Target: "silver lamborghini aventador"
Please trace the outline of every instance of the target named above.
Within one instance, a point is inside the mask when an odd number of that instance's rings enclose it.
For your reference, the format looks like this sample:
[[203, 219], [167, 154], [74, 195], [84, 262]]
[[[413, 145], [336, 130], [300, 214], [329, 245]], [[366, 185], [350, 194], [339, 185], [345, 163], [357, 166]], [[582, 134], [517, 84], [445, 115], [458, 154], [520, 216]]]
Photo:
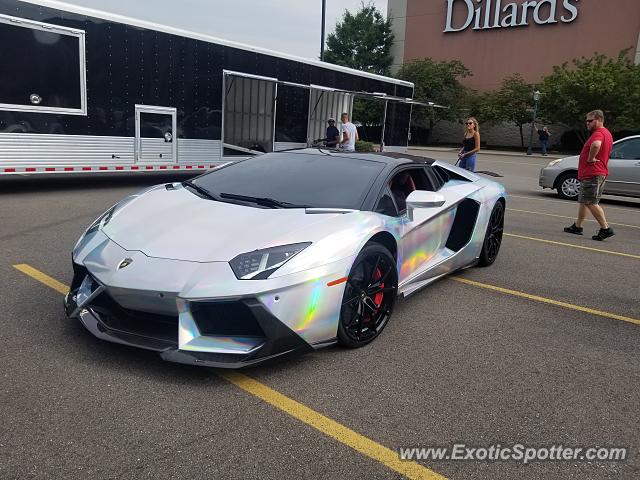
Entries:
[[73, 248], [74, 279], [65, 301], [66, 314], [79, 320], [91, 333], [104, 340], [157, 351], [163, 359], [182, 363], [222, 367], [241, 367], [288, 353], [309, 351], [335, 343], [355, 348], [373, 341], [389, 322], [397, 295], [408, 295], [448, 273], [477, 264], [485, 266], [494, 263], [501, 245], [506, 195], [502, 185], [446, 163], [397, 153], [369, 154], [305, 150], [272, 153], [226, 165], [186, 182], [154, 186], [120, 201], [92, 223]]

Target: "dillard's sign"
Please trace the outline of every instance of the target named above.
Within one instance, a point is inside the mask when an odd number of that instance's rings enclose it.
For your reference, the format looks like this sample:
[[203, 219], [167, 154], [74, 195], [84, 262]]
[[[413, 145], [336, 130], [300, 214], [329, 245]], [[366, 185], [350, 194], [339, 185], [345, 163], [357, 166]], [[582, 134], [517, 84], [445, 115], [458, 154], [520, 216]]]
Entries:
[[[538, 25], [558, 23], [558, 19], [564, 23], [574, 22], [578, 15], [577, 0], [534, 0], [522, 1], [520, 5], [514, 2], [503, 5], [503, 0], [475, 0], [478, 4], [477, 9], [474, 0], [445, 0], [447, 4], [447, 18], [444, 33], [451, 32], [460, 32], [465, 30], [473, 24], [473, 30], [516, 27], [529, 25], [529, 16], [531, 12], [533, 21]], [[466, 6], [467, 10], [466, 20], [461, 25], [453, 25], [454, 6], [456, 2], [461, 6]]]

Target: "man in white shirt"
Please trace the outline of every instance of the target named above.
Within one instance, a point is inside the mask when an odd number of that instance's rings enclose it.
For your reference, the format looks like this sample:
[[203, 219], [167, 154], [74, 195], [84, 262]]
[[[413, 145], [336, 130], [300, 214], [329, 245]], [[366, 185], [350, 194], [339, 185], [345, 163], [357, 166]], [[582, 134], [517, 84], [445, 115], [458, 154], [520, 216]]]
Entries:
[[341, 132], [342, 138], [339, 144], [340, 148], [345, 151], [355, 151], [355, 143], [359, 138], [358, 134], [357, 129], [354, 124], [349, 121], [348, 113], [342, 113], [341, 118], [342, 125], [341, 126]]

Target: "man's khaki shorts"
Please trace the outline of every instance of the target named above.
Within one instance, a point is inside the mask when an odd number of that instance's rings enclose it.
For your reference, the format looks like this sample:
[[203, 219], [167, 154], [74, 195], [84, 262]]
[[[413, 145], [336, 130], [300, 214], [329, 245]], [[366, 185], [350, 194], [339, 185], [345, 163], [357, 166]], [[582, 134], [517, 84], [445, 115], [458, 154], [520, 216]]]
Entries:
[[599, 202], [604, 188], [605, 180], [605, 176], [598, 176], [589, 178], [580, 181], [581, 186], [578, 201], [582, 204], [592, 204], [597, 205]]

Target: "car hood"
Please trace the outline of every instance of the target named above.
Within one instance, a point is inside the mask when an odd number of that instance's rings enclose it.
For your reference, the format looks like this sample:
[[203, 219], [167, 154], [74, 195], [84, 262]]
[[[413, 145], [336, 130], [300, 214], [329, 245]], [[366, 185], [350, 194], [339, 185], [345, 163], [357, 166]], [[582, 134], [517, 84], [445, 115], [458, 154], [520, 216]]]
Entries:
[[555, 165], [556, 167], [571, 168], [577, 168], [579, 159], [579, 155], [574, 155], [576, 156], [573, 156], [562, 158], [560, 162], [559, 162]]
[[339, 213], [307, 214], [304, 209], [270, 209], [220, 202], [201, 198], [182, 186], [167, 190], [163, 185], [150, 190], [130, 200], [116, 210], [110, 222], [104, 227], [103, 232], [112, 240], [126, 250], [139, 251], [150, 257], [200, 262], [228, 261], [239, 254], [268, 247], [303, 242], [312, 242], [344, 227], [344, 217], [360, 213], [347, 214]]

